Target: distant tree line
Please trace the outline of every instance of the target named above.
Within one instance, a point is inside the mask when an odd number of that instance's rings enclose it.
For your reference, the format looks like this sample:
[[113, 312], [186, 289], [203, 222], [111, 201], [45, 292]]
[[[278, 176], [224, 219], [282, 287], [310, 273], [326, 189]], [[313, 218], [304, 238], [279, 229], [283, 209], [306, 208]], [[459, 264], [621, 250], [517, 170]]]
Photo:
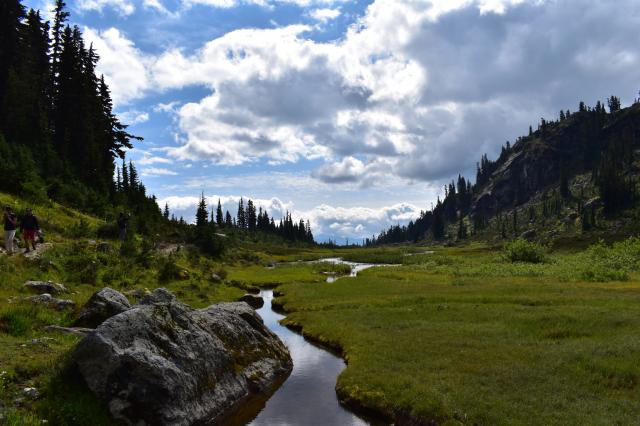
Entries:
[[[579, 103], [577, 113], [562, 109], [557, 120], [541, 119], [535, 131], [530, 125], [528, 135], [519, 137], [513, 145], [508, 141], [502, 147], [499, 157], [493, 162], [484, 153], [476, 166], [476, 180], [474, 184], [459, 175], [457, 181], [444, 186], [444, 199], [438, 198], [436, 205], [426, 211], [422, 211], [417, 219], [405, 225], [394, 225], [375, 236], [365, 239], [364, 245], [376, 245], [411, 242], [427, 239], [442, 240], [446, 238], [465, 239], [471, 232], [481, 230], [488, 226], [490, 217], [480, 212], [473, 211], [473, 201], [491, 180], [495, 172], [508, 161], [517, 146], [527, 143], [535, 143], [536, 139], [550, 143], [556, 130], [568, 125], [577, 126], [581, 145], [580, 159], [568, 158], [562, 151], [558, 152], [559, 171], [558, 198], [552, 198], [553, 204], [545, 200], [542, 213], [558, 209], [563, 200], [572, 196], [569, 186], [570, 177], [581, 171], [591, 171], [592, 179], [599, 192], [605, 214], [612, 216], [638, 202], [637, 178], [631, 173], [636, 146], [640, 140], [640, 128], [630, 128], [615, 139], [606, 137], [606, 127], [619, 114], [624, 113], [619, 96], [612, 96], [604, 103], [598, 101], [594, 107], [587, 106], [583, 101]], [[497, 206], [498, 225], [504, 237], [518, 231], [518, 221], [516, 212], [507, 222], [500, 210], [509, 206]], [[579, 209], [583, 219], [583, 228], [589, 229], [595, 221], [593, 209]], [[522, 182], [512, 182], [515, 189], [515, 204], [519, 205], [527, 201], [521, 188]], [[453, 235], [446, 233], [452, 227], [457, 230]], [[640, 104], [640, 97], [634, 101], [634, 106]]]
[[[287, 211], [283, 217], [276, 221], [273, 217], [269, 217], [269, 212], [261, 207], [256, 208], [255, 203], [250, 199], [245, 202], [244, 197], [239, 200], [236, 214], [232, 216], [228, 210], [223, 210], [220, 198], [216, 207], [209, 209], [203, 193], [198, 204], [195, 216], [195, 226], [198, 233], [220, 233], [238, 235], [271, 235], [286, 242], [314, 244], [314, 238], [309, 221], [300, 220], [296, 222], [292, 218], [291, 213]], [[170, 206], [166, 202], [163, 212], [164, 218], [174, 224], [183, 225], [187, 224], [183, 217], [177, 218], [170, 213]]]

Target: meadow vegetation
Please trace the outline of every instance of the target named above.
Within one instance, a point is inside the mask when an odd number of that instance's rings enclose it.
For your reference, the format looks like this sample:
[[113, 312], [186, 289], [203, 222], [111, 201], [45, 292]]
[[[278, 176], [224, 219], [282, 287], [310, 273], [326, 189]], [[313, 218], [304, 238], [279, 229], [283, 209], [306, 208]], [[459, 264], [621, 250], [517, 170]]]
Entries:
[[[555, 250], [521, 240], [497, 248], [473, 242], [457, 247], [402, 246], [371, 248], [294, 247], [262, 240], [231, 240], [224, 258], [211, 259], [189, 245], [169, 245], [137, 237], [123, 244], [101, 236], [100, 231], [110, 224], [51, 203], [35, 206], [52, 247], [36, 259], [0, 256], [0, 397], [5, 424], [35, 425], [46, 419], [53, 424], [111, 424], [106, 409], [88, 393], [81, 380], [65, 366], [66, 356], [80, 338], [45, 331], [47, 325], [69, 326], [77, 316], [79, 307], [97, 290], [107, 285], [126, 294], [132, 302], [156, 287], [166, 287], [185, 302], [196, 307], [232, 300], [261, 287], [274, 287], [281, 296], [276, 301], [287, 313], [286, 322], [311, 338], [343, 353], [349, 366], [338, 378], [337, 391], [343, 401], [392, 417], [405, 416], [451, 424], [633, 424], [640, 409], [640, 367], [637, 362], [640, 346], [640, 239], [633, 238], [611, 244], [597, 243], [586, 249]], [[70, 291], [59, 296], [76, 301], [77, 309], [62, 312], [28, 303], [23, 283], [27, 280], [51, 280], [65, 284]], [[344, 265], [313, 261], [328, 257], [391, 265], [362, 271], [359, 276], [326, 283], [327, 275], [348, 276], [349, 268]], [[38, 389], [38, 399], [29, 398], [22, 390], [28, 386]], [[0, 193], [0, 200], [21, 207], [20, 201]]]
[[[287, 283], [277, 289], [283, 295], [278, 301], [287, 313], [286, 323], [302, 330], [310, 338], [342, 351], [349, 366], [338, 378], [337, 391], [342, 401], [384, 413], [389, 419], [406, 416], [449, 424], [634, 424], [640, 411], [640, 365], [636, 362], [640, 351], [640, 281], [639, 240], [632, 239], [610, 246], [600, 244], [581, 252], [545, 253], [544, 263], [508, 259], [505, 253], [479, 244], [455, 248], [435, 248], [434, 253], [405, 257], [402, 266], [367, 269], [354, 278], [339, 280], [331, 284], [304, 282]], [[390, 250], [388, 264], [404, 249]]]

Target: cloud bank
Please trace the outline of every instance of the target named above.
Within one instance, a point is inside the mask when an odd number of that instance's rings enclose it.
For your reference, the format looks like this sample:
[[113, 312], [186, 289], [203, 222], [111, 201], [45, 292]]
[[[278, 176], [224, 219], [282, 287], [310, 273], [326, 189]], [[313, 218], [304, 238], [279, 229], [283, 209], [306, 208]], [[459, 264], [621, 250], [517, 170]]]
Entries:
[[[270, 29], [239, 29], [222, 35], [189, 55], [176, 47], [156, 56], [145, 55], [116, 28], [100, 32], [89, 29], [85, 32], [103, 58], [99, 69], [107, 75], [117, 102], [124, 103], [155, 91], [168, 91], [191, 86], [207, 87], [211, 93], [198, 101], [186, 103], [175, 110], [181, 145], [170, 150], [173, 157], [185, 160], [208, 160], [221, 165], [239, 165], [265, 159], [275, 164], [322, 158], [327, 162], [312, 174], [327, 183], [360, 181], [365, 185], [385, 175], [424, 181], [446, 178], [472, 169], [475, 161], [485, 151], [493, 153], [501, 143], [525, 132], [528, 125], [540, 115], [551, 116], [585, 96], [588, 102], [615, 92], [630, 100], [640, 62], [639, 45], [640, 2], [622, 0], [615, 8], [605, 2], [593, 2], [586, 10], [569, 1], [478, 0], [397, 2], [393, 0], [375, 0], [338, 42], [315, 42], [306, 35], [313, 29], [303, 24]], [[237, 0], [196, 0], [217, 7], [238, 7]], [[331, 19], [335, 13], [326, 8], [313, 10], [319, 18]], [[323, 2], [290, 1], [307, 6]], [[597, 30], [605, 21], [611, 30]], [[91, 0], [96, 8], [107, 1]]]

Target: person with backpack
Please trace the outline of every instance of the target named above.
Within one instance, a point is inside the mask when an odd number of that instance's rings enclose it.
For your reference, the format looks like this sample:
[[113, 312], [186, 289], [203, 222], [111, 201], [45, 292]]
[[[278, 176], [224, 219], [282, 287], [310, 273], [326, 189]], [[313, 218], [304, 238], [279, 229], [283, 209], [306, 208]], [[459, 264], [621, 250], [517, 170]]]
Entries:
[[5, 249], [9, 255], [13, 254], [13, 242], [15, 237], [17, 222], [17, 217], [13, 212], [10, 206], [4, 206], [4, 214], [3, 218], [4, 226], [4, 235]]
[[29, 245], [31, 242], [31, 246], [34, 251], [36, 250], [36, 237], [40, 229], [40, 227], [36, 216], [34, 216], [31, 208], [27, 208], [25, 216], [22, 219], [20, 226], [22, 231], [26, 249], [24, 253], [28, 253], [30, 250]]

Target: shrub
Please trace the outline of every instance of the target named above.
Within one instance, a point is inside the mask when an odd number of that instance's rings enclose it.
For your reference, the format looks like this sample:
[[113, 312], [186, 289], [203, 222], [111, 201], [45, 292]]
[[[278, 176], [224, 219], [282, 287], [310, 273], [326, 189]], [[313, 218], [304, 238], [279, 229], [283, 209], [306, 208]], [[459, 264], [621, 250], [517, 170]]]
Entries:
[[167, 258], [162, 257], [158, 259], [158, 282], [162, 284], [176, 279], [180, 278], [180, 274], [182, 270], [177, 264], [172, 256], [166, 257]]
[[512, 262], [541, 263], [545, 261], [545, 246], [519, 238], [507, 244], [506, 243], [503, 249], [503, 257], [507, 260]]
[[601, 241], [591, 246], [585, 251], [583, 261], [584, 266], [581, 275], [582, 278], [588, 281], [606, 282], [607, 281], [625, 281], [629, 279], [629, 273], [640, 271], [640, 238], [636, 237], [632, 237], [628, 239], [609, 246]]

